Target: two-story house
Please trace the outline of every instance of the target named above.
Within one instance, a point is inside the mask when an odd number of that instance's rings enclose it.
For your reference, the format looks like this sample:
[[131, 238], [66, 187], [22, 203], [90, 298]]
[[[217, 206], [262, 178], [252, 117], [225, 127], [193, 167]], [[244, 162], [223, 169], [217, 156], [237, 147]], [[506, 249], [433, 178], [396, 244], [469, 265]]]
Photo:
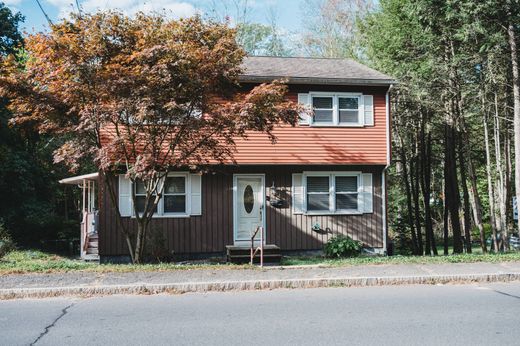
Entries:
[[[367, 247], [379, 253], [385, 253], [387, 236], [385, 170], [390, 162], [390, 141], [389, 90], [394, 82], [392, 78], [351, 60], [332, 59], [265, 57], [249, 57], [244, 60], [245, 73], [240, 79], [243, 88], [247, 90], [257, 84], [282, 78], [286, 79], [289, 86], [288, 98], [313, 108], [315, 115], [302, 117], [297, 126], [281, 125], [273, 131], [278, 140], [274, 145], [264, 134], [253, 134], [246, 140], [238, 140], [235, 156], [236, 164], [215, 166], [211, 173], [201, 174], [187, 171], [171, 173], [167, 180], [167, 188], [152, 223], [154, 230], [161, 232], [169, 253], [179, 257], [195, 257], [201, 255], [223, 254], [228, 246], [250, 246], [252, 231], [262, 225], [264, 242], [280, 248], [282, 252], [320, 250], [328, 238], [336, 234], [344, 234], [361, 241]], [[127, 247], [122, 235], [117, 229], [110, 198], [101, 187], [98, 194], [99, 211], [97, 227], [99, 238], [99, 254], [102, 260], [127, 255]], [[133, 224], [130, 192], [133, 187], [137, 196], [141, 191], [121, 175], [119, 179], [119, 208], [129, 226]], [[74, 183], [97, 179], [91, 176], [65, 182]]]

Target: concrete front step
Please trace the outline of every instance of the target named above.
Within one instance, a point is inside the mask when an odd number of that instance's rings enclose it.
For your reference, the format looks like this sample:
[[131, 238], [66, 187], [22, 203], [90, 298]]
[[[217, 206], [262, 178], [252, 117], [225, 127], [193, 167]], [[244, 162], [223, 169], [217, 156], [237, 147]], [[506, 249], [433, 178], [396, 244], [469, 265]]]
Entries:
[[[250, 263], [250, 247], [229, 245], [226, 248], [227, 257], [227, 261], [231, 263]], [[281, 250], [277, 245], [269, 244], [264, 246], [264, 263], [280, 263], [282, 257]], [[258, 264], [260, 261], [260, 251], [258, 250], [255, 255], [253, 262]]]

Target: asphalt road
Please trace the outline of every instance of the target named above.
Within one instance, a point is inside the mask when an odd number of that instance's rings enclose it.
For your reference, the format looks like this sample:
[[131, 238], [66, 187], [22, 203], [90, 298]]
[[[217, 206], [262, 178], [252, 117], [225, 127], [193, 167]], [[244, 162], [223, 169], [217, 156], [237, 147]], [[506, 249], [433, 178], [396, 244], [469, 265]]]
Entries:
[[288, 290], [200, 294], [141, 296], [112, 296], [83, 299], [12, 300], [0, 302], [0, 345], [7, 345], [215, 345], [474, 345], [520, 345], [520, 283], [503, 284], [447, 286], [414, 286]]

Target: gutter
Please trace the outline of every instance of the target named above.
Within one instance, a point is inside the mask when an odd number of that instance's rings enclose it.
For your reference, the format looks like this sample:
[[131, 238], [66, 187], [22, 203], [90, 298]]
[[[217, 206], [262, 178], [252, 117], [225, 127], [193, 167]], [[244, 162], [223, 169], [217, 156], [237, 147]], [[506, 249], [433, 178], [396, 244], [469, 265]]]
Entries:
[[390, 84], [385, 96], [386, 108], [386, 127], [387, 163], [383, 169], [382, 176], [382, 198], [384, 199], [382, 205], [383, 231], [383, 251], [385, 255], [387, 252], [387, 238], [388, 234], [387, 217], [387, 200], [388, 202], [386, 187], [386, 174], [389, 167], [391, 163], [391, 152], [390, 154], [391, 146], [391, 132], [390, 125], [391, 127], [390, 114], [390, 103], [389, 94], [392, 88], [393, 88], [393, 84]]
[[240, 82], [248, 82], [255, 83], [268, 82], [279, 79], [286, 80], [290, 84], [304, 84], [327, 85], [353, 85], [376, 86], [392, 86], [396, 81], [392, 79], [368, 79], [346, 78], [331, 78], [309, 77], [299, 77], [277, 76], [254, 76], [242, 75], [238, 77]]

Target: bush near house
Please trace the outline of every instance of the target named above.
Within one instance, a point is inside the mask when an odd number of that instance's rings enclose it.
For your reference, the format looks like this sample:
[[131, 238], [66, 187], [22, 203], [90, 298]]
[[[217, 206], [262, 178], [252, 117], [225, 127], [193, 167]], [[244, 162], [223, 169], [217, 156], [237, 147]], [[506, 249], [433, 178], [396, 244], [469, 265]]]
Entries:
[[338, 235], [333, 237], [328, 240], [324, 247], [324, 251], [326, 256], [331, 258], [348, 257], [356, 257], [361, 253], [362, 243], [351, 238], [347, 236], [342, 235]]

